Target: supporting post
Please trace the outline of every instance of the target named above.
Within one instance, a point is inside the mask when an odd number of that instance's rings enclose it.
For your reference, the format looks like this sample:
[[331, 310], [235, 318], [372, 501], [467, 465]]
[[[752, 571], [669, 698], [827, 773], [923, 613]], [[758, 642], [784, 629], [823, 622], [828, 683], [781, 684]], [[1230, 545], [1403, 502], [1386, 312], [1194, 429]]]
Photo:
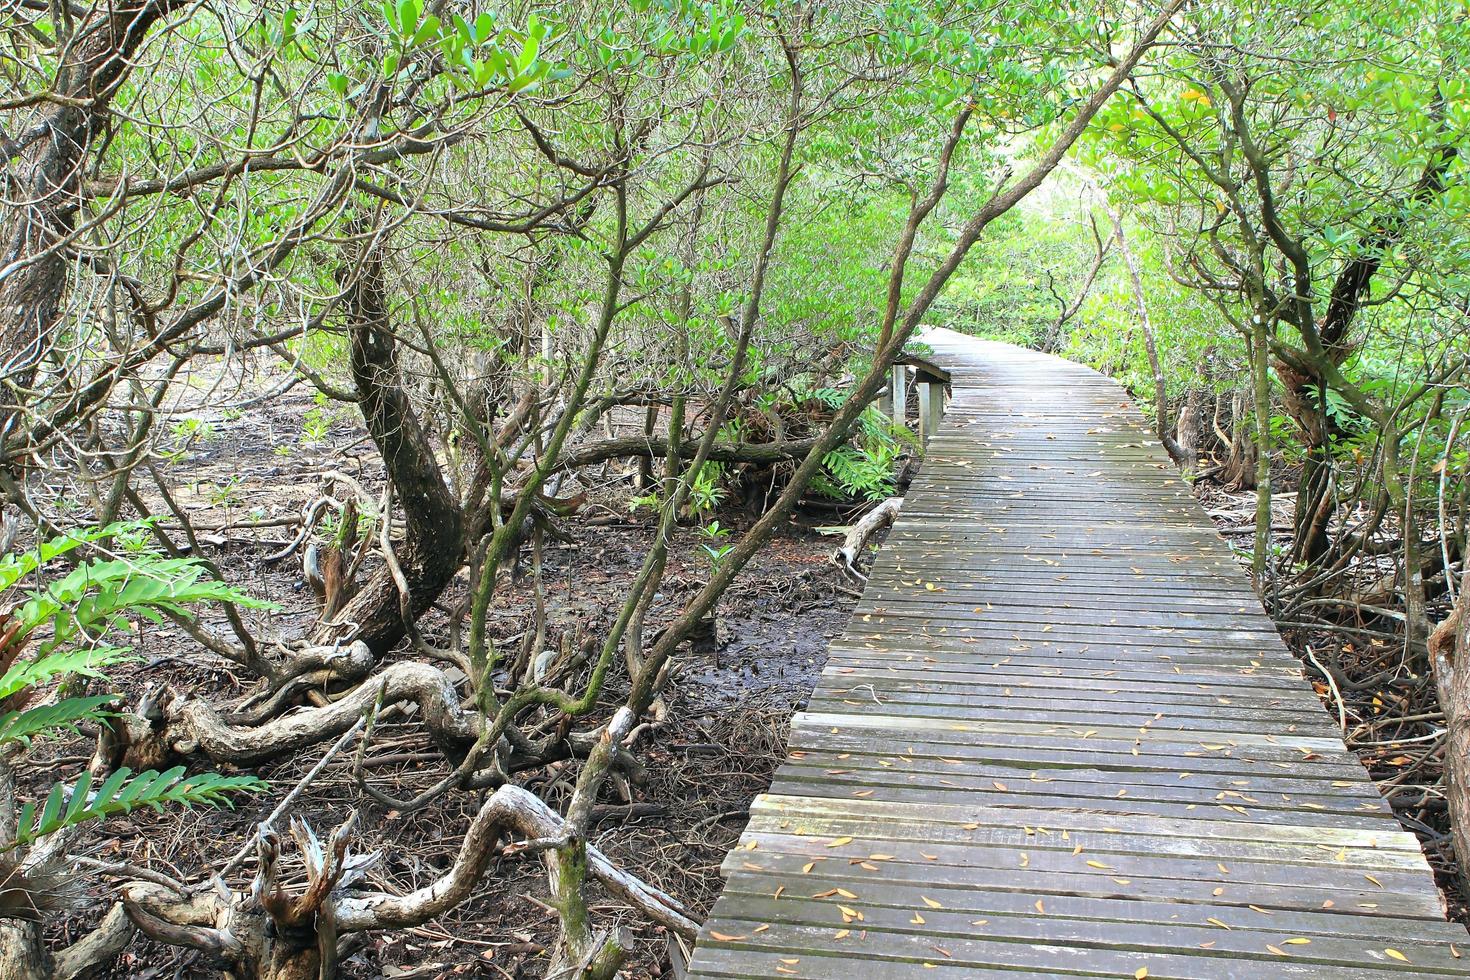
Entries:
[[919, 384], [919, 437], [921, 445], [926, 445], [930, 437], [937, 429], [944, 413], [944, 383], [925, 380]]
[[895, 424], [907, 424], [907, 378], [908, 368], [904, 365], [893, 365], [891, 369], [889, 392], [891, 412], [890, 416]]

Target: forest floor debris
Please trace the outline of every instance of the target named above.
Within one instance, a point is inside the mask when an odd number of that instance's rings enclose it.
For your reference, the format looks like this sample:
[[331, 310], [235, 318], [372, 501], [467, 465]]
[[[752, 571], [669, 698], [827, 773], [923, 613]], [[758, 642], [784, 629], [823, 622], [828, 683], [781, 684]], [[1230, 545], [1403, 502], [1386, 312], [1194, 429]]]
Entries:
[[[649, 779], [626, 803], [601, 806], [593, 843], [618, 864], [672, 894], [701, 916], [718, 893], [720, 862], [743, 828], [750, 799], [766, 788], [783, 750], [790, 715], [805, 701], [825, 660], [827, 641], [840, 632], [856, 596], [829, 558], [833, 539], [810, 528], [803, 517], [778, 535], [721, 601], [714, 647], [685, 654], [667, 699], [669, 710], [643, 751]], [[291, 524], [326, 473], [343, 470], [372, 488], [382, 481], [370, 444], [354, 438], [360, 424], [349, 416], [324, 414], [322, 428], [304, 433], [297, 421], [311, 405], [304, 396], [292, 396], [247, 421], [222, 414], [191, 427], [176, 465], [191, 475], [179, 499], [237, 583], [280, 606], [275, 625], [284, 631], [316, 617], [317, 606], [294, 558], [269, 562], [296, 534]], [[557, 918], [549, 906], [541, 861], [503, 856], [474, 899], [423, 927], [368, 937], [341, 965], [345, 979], [538, 976], [556, 939]], [[388, 891], [407, 891], [444, 872], [481, 800], [479, 793], [457, 792], [406, 816], [364, 797], [354, 779], [356, 739], [313, 778], [290, 810], [322, 830], [359, 811], [356, 850], [383, 852], [374, 884]], [[187, 882], [201, 880], [230, 860], [261, 819], [318, 763], [325, 745], [260, 770], [273, 790], [230, 811], [143, 811], [131, 820], [110, 823], [96, 858], [152, 868]], [[562, 631], [595, 631], [612, 616], [654, 533], [652, 518], [591, 506], [565, 523], [570, 541], [546, 543], [543, 576], [550, 649]], [[248, 693], [248, 682], [172, 625], [143, 625], [136, 648], [144, 661], [116, 677], [129, 699], [156, 681], [228, 700]], [[376, 787], [401, 798], [419, 792], [448, 772], [443, 756], [411, 716], [378, 723], [361, 765]], [[107, 975], [134, 980], [215, 975], [197, 953], [136, 939]], [[696, 528], [681, 528], [671, 551], [670, 570], [651, 616], [676, 610], [709, 572]], [[594, 886], [598, 911], [631, 927], [638, 943], [628, 976], [662, 976], [670, 937]], [[529, 619], [534, 588], [528, 570], [502, 590], [491, 612], [491, 631], [510, 647]], [[78, 739], [47, 745], [28, 776], [40, 790], [62, 762], [74, 765], [90, 753], [89, 744]], [[106, 909], [102, 883], [92, 883], [95, 898], [55, 924], [53, 939], [77, 935]], [[569, 791], [554, 768], [533, 780], [531, 788], [555, 807]], [[732, 505], [716, 515], [723, 525], [738, 527], [753, 518]], [[625, 695], [625, 676], [603, 695], [610, 711]], [[229, 874], [230, 885], [247, 888], [253, 861]], [[465, 596], [462, 577], [439, 604], [448, 609]], [[442, 612], [425, 618], [427, 633], [443, 627]], [[832, 513], [824, 509], [809, 524], [831, 523]]]
[[[1320, 628], [1282, 624], [1281, 633], [1289, 648], [1302, 660], [1303, 669], [1335, 723], [1342, 721], [1345, 742], [1362, 762], [1406, 829], [1419, 836], [1451, 918], [1470, 925], [1470, 908], [1458, 886], [1458, 864], [1449, 834], [1449, 815], [1442, 784], [1445, 731], [1432, 677], [1414, 670], [1405, 656], [1402, 639], [1375, 617], [1324, 625]], [[1248, 547], [1255, 519], [1255, 493], [1229, 490], [1212, 483], [1200, 483], [1194, 488], [1221, 533], [1238, 549]], [[1291, 495], [1276, 495], [1273, 528], [1284, 541], [1291, 530]], [[1373, 569], [1363, 568], [1359, 577], [1372, 577]]]

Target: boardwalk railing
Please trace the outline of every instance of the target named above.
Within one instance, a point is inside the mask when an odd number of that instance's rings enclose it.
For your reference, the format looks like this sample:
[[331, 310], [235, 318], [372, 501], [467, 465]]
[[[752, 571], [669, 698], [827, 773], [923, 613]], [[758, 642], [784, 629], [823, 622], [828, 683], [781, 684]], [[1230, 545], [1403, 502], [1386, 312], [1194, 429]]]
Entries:
[[1094, 372], [1051, 357], [934, 330], [924, 337], [952, 378], [954, 395], [846, 632], [837, 640], [807, 709], [794, 717], [787, 756], [724, 865], [726, 886], [701, 934], [689, 972], [698, 977], [803, 977], [815, 980], [1044, 976], [1221, 978], [1470, 976], [1466, 931], [1448, 922], [1418, 841], [1398, 824], [1307, 684], [1229, 552], [1119, 387]]

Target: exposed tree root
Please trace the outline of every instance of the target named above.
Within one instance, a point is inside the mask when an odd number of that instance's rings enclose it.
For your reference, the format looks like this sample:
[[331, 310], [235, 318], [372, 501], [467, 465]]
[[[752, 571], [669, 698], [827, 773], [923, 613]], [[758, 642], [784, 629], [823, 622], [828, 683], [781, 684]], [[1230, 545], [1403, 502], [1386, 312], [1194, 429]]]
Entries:
[[245, 766], [255, 765], [338, 736], [352, 726], [375, 703], [411, 702], [420, 708], [422, 723], [438, 744], [453, 756], [478, 739], [484, 727], [483, 717], [476, 711], [463, 709], [454, 684], [442, 669], [415, 661], [392, 664], [327, 706], [302, 709], [252, 726], [231, 724], [213, 705], [203, 699], [181, 699], [169, 707], [166, 739], [172, 750], [186, 755], [198, 750], [216, 761]]
[[0, 976], [8, 980], [80, 980], [97, 974], [107, 967], [133, 938], [135, 930], [121, 905], [114, 905], [95, 928], [70, 945], [53, 953], [45, 949], [39, 922], [0, 918]]
[[[166, 943], [197, 949], [252, 980], [313, 980], [335, 963], [342, 939], [352, 933], [417, 926], [460, 905], [472, 895], [505, 837], [515, 834], [525, 841], [504, 851], [548, 850], [565, 843], [570, 835], [568, 822], [528, 790], [507, 784], [490, 795], [471, 822], [453, 865], [439, 879], [403, 895], [357, 887], [377, 855], [352, 855], [349, 850], [351, 821], [341, 826], [323, 847], [303, 822], [294, 822], [292, 832], [306, 863], [306, 886], [298, 891], [286, 888], [278, 878], [279, 842], [271, 832], [261, 834], [260, 868], [248, 894], [221, 894], [216, 889], [183, 896], [162, 885], [140, 880], [123, 888], [127, 916], [143, 933]], [[586, 870], [613, 893], [652, 920], [689, 940], [699, 927], [673, 897], [618, 868], [595, 847], [585, 845]]]
[[848, 532], [841, 546], [834, 551], [832, 559], [847, 575], [860, 582], [866, 582], [866, 576], [859, 572], [857, 566], [859, 557], [871, 538], [883, 529], [891, 525], [899, 514], [903, 501], [903, 497], [890, 497], [864, 515]]

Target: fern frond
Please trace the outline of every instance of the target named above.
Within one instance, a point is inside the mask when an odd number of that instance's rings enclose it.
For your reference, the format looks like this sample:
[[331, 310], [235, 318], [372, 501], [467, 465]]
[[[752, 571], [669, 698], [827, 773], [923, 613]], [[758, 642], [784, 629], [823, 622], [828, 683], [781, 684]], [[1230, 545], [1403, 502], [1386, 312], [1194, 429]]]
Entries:
[[119, 522], [97, 528], [72, 530], [41, 542], [32, 549], [0, 556], [0, 593], [9, 588], [22, 578], [53, 559], [82, 545], [134, 530], [148, 524], [146, 520], [139, 522]]
[[103, 668], [138, 659], [131, 656], [129, 647], [97, 646], [86, 648], [50, 652], [35, 659], [15, 662], [0, 678], [0, 702], [25, 687], [36, 687], [60, 676], [76, 675], [94, 678], [104, 678]]
[[126, 814], [145, 806], [160, 810], [166, 805], [234, 807], [232, 796], [263, 791], [269, 785], [254, 776], [224, 776], [213, 772], [188, 776], [181, 765], [162, 773], [152, 770], [135, 775], [127, 768], [116, 770], [93, 792], [91, 775], [85, 772], [72, 788], [63, 783], [55, 783], [38, 813], [35, 804], [27, 803], [21, 809], [14, 841], [0, 848], [0, 852], [29, 844], [54, 833], [85, 822]]
[[85, 721], [99, 721], [109, 714], [107, 709], [118, 697], [112, 694], [79, 698], [69, 698], [53, 703], [23, 710], [0, 713], [0, 745], [16, 742], [29, 743], [34, 737], [58, 734], [63, 731], [77, 732], [76, 726]]
[[884, 443], [874, 450], [842, 446], [828, 453], [823, 460], [825, 469], [840, 492], [832, 496], [863, 497], [870, 500], [880, 500], [894, 493], [893, 464], [896, 454], [886, 451], [890, 443]]
[[50, 620], [54, 630], [41, 649], [44, 654], [73, 640], [84, 630], [100, 631], [118, 626], [124, 614], [141, 616], [158, 623], [165, 612], [188, 617], [190, 605], [212, 602], [227, 602], [247, 608], [273, 608], [271, 604], [258, 600], [206, 574], [208, 570], [196, 559], [148, 557], [140, 560], [101, 560], [84, 563], [38, 592], [32, 593], [16, 613], [29, 630]]

